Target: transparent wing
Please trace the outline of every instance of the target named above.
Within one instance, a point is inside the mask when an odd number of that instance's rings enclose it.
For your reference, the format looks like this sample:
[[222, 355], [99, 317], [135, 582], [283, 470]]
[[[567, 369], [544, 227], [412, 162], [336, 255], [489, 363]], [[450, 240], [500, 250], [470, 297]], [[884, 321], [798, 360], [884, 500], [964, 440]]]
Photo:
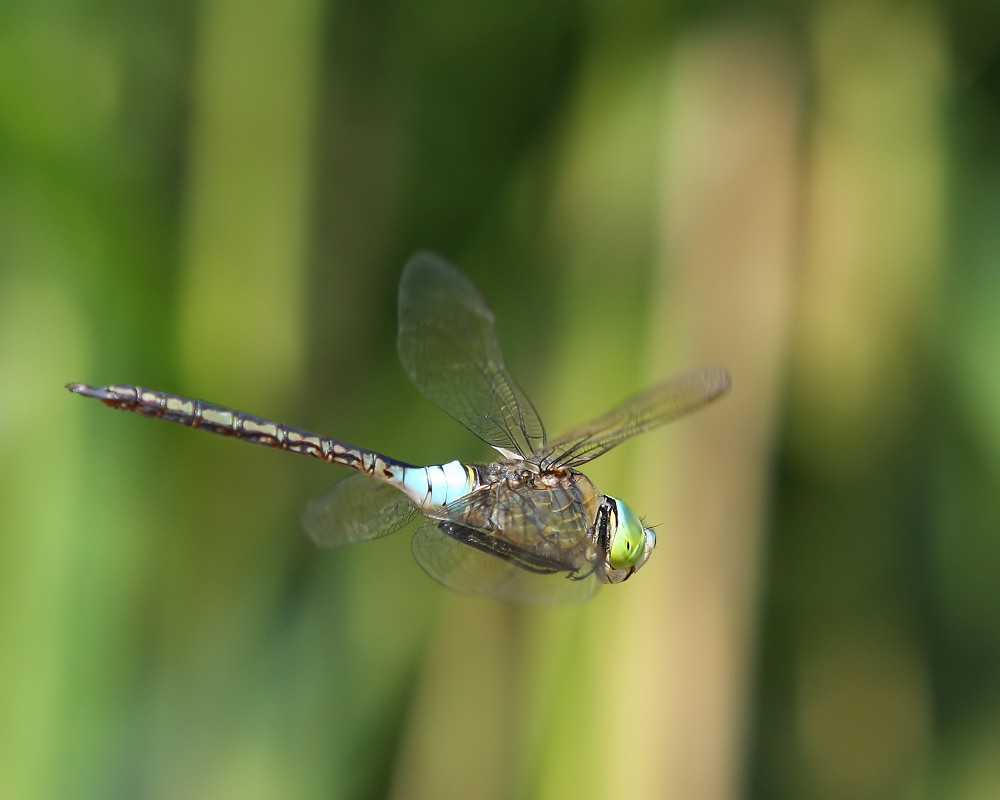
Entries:
[[404, 495], [394, 488], [361, 474], [355, 474], [340, 480], [329, 491], [309, 502], [302, 516], [302, 525], [312, 540], [320, 547], [334, 547], [378, 538], [395, 532], [419, 516], [419, 512]]
[[419, 252], [407, 263], [400, 282], [398, 351], [405, 373], [424, 396], [488, 444], [506, 453], [524, 456], [546, 447], [544, 429], [534, 407], [506, 370], [496, 334], [493, 315], [475, 286], [449, 263], [432, 253]]
[[698, 409], [725, 393], [730, 387], [730, 377], [724, 369], [708, 367], [682, 374], [630, 398], [606, 414], [550, 443], [547, 448], [535, 454], [532, 459], [542, 463], [576, 467], [594, 459], [628, 438]]
[[444, 533], [440, 526], [452, 524], [428, 518], [419, 527], [412, 538], [411, 547], [414, 558], [430, 577], [448, 588], [464, 594], [491, 596], [508, 602], [535, 604], [564, 604], [580, 602], [591, 596], [600, 584], [594, 574], [576, 580], [565, 572], [546, 573], [529, 571], [510, 559], [485, 551]]

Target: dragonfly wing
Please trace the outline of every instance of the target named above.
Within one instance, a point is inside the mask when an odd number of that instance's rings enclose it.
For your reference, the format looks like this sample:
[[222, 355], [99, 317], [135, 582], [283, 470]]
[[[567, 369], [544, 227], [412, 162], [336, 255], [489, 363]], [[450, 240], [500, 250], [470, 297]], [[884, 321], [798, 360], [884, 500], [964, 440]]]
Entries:
[[310, 502], [303, 513], [302, 524], [311, 539], [320, 547], [334, 547], [379, 538], [395, 532], [419, 516], [419, 512], [404, 495], [391, 486], [378, 482], [366, 475], [354, 474], [341, 480], [325, 493]]
[[447, 261], [429, 252], [419, 252], [407, 263], [400, 281], [398, 351], [405, 373], [424, 396], [491, 446], [509, 454], [526, 455], [546, 447], [544, 428], [534, 407], [507, 371], [497, 338], [493, 314], [474, 285]]
[[550, 443], [546, 449], [533, 455], [533, 460], [570, 467], [577, 467], [603, 454], [618, 444], [639, 433], [663, 424], [702, 407], [723, 394], [730, 388], [730, 377], [724, 369], [707, 367], [682, 374], [630, 398], [606, 414]]
[[[534, 604], [564, 604], [580, 602], [591, 596], [600, 584], [594, 573], [578, 579], [565, 572], [551, 572], [531, 571], [511, 558], [481, 549], [462, 537], [468, 534], [479, 534], [478, 539], [481, 543], [489, 538], [489, 533], [479, 532], [445, 521], [427, 519], [419, 526], [412, 539], [411, 548], [415, 559], [434, 580], [451, 589], [464, 594], [491, 596], [508, 602]], [[452, 535], [445, 533], [443, 527], [451, 526]]]

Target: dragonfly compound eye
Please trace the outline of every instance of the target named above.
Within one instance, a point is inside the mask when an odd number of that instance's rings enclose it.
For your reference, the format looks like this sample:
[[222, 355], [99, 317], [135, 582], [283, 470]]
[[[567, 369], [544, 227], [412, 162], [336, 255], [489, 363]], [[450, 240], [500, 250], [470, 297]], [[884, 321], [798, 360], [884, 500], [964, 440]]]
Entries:
[[[609, 520], [609, 564], [613, 570], [627, 570], [641, 565], [647, 550], [647, 538], [652, 536], [652, 531], [647, 532], [637, 515], [623, 502], [615, 498], [608, 498], [613, 500], [613, 510]], [[651, 540], [655, 543], [655, 535]]]

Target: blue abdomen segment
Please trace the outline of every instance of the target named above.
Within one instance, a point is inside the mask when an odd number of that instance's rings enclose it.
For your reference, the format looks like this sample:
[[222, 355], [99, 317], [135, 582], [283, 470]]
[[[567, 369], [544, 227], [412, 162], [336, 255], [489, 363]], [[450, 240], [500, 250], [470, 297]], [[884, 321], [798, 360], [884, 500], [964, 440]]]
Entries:
[[475, 475], [473, 470], [456, 460], [445, 464], [425, 467], [406, 467], [402, 474], [399, 487], [423, 512], [438, 510], [471, 492], [475, 487]]

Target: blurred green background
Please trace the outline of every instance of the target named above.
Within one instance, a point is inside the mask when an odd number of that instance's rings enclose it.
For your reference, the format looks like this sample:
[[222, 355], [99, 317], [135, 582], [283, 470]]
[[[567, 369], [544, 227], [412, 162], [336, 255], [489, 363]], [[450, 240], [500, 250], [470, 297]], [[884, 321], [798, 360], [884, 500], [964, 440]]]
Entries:
[[[0, 10], [0, 797], [11, 798], [998, 798], [1000, 789], [1000, 19], [992, 2], [624, 3], [314, 2], [72, 3], [13, 1]], [[452, 595], [426, 578], [410, 557], [405, 534], [334, 554], [314, 550], [297, 525], [302, 505], [344, 473], [341, 469], [112, 412], [63, 391], [66, 381], [135, 383], [220, 402], [422, 463], [488, 458], [485, 448], [408, 386], [395, 358], [395, 285], [406, 257], [423, 246], [443, 253], [471, 275], [494, 307], [508, 362], [555, 434], [677, 370], [712, 362], [731, 369], [733, 394], [697, 416], [629, 443], [591, 465], [588, 475], [659, 525], [658, 553], [638, 577], [578, 608], [526, 609]]]

